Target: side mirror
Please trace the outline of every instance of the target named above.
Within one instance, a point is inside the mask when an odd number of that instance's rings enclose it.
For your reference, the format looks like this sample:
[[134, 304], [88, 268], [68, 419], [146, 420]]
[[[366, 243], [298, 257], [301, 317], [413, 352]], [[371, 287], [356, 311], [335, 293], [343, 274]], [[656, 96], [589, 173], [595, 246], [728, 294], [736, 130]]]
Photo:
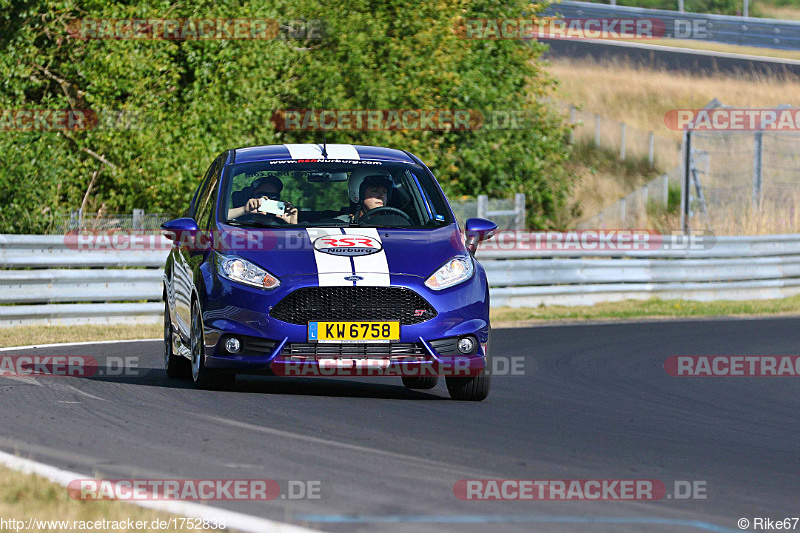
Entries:
[[497, 225], [492, 221], [480, 218], [468, 218], [465, 226], [466, 242], [467, 248], [471, 254], [475, 253], [479, 243], [492, 237], [497, 229]]
[[181, 217], [183, 218], [174, 219], [166, 222], [161, 225], [161, 229], [164, 231], [164, 235], [170, 240], [185, 243], [192, 243], [198, 232], [198, 225], [194, 219], [187, 217]]

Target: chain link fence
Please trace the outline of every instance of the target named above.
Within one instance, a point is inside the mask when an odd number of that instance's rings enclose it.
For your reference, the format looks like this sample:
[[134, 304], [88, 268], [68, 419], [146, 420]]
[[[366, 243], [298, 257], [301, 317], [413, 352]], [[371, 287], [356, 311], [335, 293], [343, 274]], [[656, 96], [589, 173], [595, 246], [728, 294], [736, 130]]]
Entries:
[[683, 178], [685, 193], [683, 204], [684, 229], [705, 229], [719, 235], [751, 235], [771, 233], [800, 233], [800, 219], [798, 211], [800, 207], [800, 132], [788, 131], [693, 131], [687, 137], [688, 155]]
[[72, 211], [69, 215], [57, 216], [46, 233], [52, 235], [58, 235], [76, 231], [91, 231], [106, 232], [112, 230], [132, 230], [155, 231], [159, 230], [162, 223], [172, 219], [173, 215], [165, 213], [146, 213], [141, 209], [134, 209], [131, 214], [125, 214], [102, 216], [84, 216], [81, 210], [77, 209]]

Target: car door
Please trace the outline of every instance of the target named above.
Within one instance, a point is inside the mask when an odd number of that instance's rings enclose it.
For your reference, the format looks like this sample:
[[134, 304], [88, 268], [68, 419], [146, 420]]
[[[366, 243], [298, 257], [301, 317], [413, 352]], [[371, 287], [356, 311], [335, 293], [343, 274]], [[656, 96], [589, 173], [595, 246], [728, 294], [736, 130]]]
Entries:
[[[195, 217], [199, 230], [206, 233], [205, 243], [209, 248], [213, 243], [213, 232], [215, 228], [212, 222], [219, 193], [220, 181], [220, 177], [225, 161], [222, 156], [217, 160], [217, 164], [212, 173], [209, 185], [203, 196], [198, 203]], [[210, 257], [210, 248], [201, 249], [199, 248], [186, 256], [186, 264], [191, 277], [193, 286], [197, 285], [199, 279], [202, 275], [199, 270], [202, 263]]]
[[[173, 249], [174, 260], [173, 265], [173, 282], [175, 293], [176, 319], [178, 330], [184, 342], [188, 342], [190, 332], [191, 314], [191, 301], [193, 286], [192, 258], [198, 253], [192, 241], [176, 242]], [[197, 220], [200, 208], [208, 202], [209, 196], [213, 188], [213, 179], [221, 161], [217, 158], [208, 169], [201, 184], [196, 192], [191, 206], [186, 216]]]

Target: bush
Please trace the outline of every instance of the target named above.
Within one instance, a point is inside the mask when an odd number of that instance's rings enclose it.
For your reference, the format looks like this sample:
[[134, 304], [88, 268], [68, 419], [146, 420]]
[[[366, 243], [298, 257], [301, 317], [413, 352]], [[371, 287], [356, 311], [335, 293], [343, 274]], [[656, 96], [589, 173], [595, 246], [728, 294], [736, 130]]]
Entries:
[[[0, 109], [65, 109], [122, 110], [147, 119], [142, 128], [125, 131], [0, 132], [0, 233], [41, 232], [54, 214], [85, 206], [85, 213], [129, 213], [134, 207], [153, 212], [182, 212], [210, 161], [224, 149], [245, 145], [321, 141], [319, 133], [276, 131], [270, 120], [274, 109], [318, 108], [323, 102], [330, 109], [522, 109], [531, 113], [533, 126], [525, 130], [455, 132], [409, 131], [380, 132], [352, 131], [328, 132], [328, 142], [386, 145], [411, 150], [430, 166], [448, 194], [507, 196], [519, 191], [528, 195], [529, 224], [548, 228], [564, 205], [569, 178], [563, 166], [569, 150], [562, 118], [535, 101], [553, 85], [536, 60], [544, 46], [513, 41], [462, 40], [454, 31], [459, 18], [515, 17], [531, 6], [525, 2], [439, 0], [435, 1], [337, 2], [290, 1], [237, 3], [230, 0], [171, 5], [123, 5], [104, 0], [82, 0], [66, 5], [55, 0], [0, 1]], [[69, 37], [66, 27], [75, 19], [165, 18], [255, 18], [325, 20], [327, 37], [320, 41], [272, 40], [214, 40], [192, 41], [82, 40]]]

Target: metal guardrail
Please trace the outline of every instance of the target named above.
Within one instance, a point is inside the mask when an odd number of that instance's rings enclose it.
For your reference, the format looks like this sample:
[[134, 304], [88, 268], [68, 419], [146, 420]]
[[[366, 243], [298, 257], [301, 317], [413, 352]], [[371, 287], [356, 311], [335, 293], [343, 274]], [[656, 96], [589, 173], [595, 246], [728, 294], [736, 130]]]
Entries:
[[[517, 241], [499, 241], [478, 251], [477, 257], [487, 271], [493, 306], [586, 305], [604, 301], [653, 298], [701, 300], [777, 298], [800, 294], [800, 234], [703, 238], [688, 242], [691, 246], [681, 249], [687, 242], [682, 236], [666, 236], [663, 244], [652, 250], [571, 249], [555, 250], [527, 246], [538, 234], [529, 234]], [[0, 235], [0, 326], [41, 323], [58, 324], [132, 322], [158, 322], [161, 318], [161, 274], [167, 251], [115, 251], [78, 250], [67, 245], [63, 236]], [[165, 250], [169, 241], [161, 240]]]
[[[800, 22], [768, 19], [682, 12], [571, 1], [568, 0], [548, 7], [546, 14], [550, 15], [559, 14], [566, 18], [584, 19], [591, 18], [640, 18], [659, 19], [663, 21], [667, 37], [708, 41], [738, 45], [796, 50], [800, 50]], [[689, 28], [702, 30], [702, 34], [695, 31], [695, 35], [687, 35]]]

